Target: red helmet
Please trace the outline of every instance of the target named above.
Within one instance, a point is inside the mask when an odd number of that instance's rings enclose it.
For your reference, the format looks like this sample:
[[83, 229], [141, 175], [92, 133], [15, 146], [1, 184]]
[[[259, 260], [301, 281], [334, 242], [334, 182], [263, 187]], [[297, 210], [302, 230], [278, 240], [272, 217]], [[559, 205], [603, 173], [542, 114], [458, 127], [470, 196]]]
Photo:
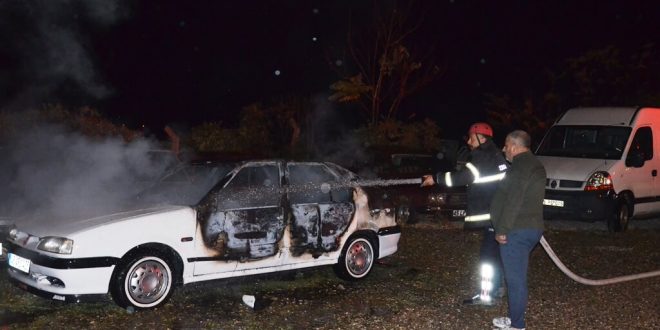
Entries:
[[493, 131], [490, 125], [486, 123], [482, 122], [478, 122], [473, 124], [472, 124], [469, 129], [468, 134], [479, 134], [490, 137], [493, 137]]

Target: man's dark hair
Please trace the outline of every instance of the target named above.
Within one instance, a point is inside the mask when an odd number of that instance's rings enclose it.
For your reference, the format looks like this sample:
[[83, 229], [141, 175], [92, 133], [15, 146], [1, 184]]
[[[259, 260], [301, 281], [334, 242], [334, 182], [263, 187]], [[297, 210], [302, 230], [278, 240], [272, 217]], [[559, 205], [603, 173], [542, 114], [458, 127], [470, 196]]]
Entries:
[[522, 130], [514, 130], [507, 135], [507, 138], [511, 139], [511, 140], [514, 144], [528, 148], [532, 147], [531, 146], [531, 139], [530, 135], [526, 132]]

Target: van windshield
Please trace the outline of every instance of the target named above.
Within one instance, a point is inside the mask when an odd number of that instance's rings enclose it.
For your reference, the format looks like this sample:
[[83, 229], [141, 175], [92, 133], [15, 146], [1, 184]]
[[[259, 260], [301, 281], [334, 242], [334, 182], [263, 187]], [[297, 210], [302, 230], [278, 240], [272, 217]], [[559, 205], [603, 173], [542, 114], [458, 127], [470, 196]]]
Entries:
[[626, 145], [631, 129], [630, 127], [598, 126], [553, 126], [546, 135], [541, 144], [537, 150], [536, 154], [540, 156], [551, 156], [600, 159], [621, 159], [623, 151]]

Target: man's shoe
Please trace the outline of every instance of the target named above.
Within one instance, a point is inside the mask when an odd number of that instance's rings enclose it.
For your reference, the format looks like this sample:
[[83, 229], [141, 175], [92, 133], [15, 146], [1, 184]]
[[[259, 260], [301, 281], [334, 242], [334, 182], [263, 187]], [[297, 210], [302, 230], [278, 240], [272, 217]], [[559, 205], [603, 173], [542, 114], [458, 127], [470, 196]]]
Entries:
[[487, 301], [480, 298], [480, 295], [475, 295], [474, 297], [467, 299], [463, 300], [463, 304], [466, 305], [474, 305], [487, 306], [491, 306], [495, 305], [495, 303], [492, 299]]
[[511, 325], [511, 321], [509, 317], [497, 317], [492, 320], [493, 325], [499, 328], [509, 328]]

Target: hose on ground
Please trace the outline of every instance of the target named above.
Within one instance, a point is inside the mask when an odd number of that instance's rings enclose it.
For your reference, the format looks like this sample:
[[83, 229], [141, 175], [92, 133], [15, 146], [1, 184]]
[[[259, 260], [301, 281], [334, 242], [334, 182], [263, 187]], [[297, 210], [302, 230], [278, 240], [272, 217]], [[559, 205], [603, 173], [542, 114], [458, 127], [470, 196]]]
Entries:
[[636, 274], [597, 280], [589, 279], [580, 276], [574, 273], [564, 265], [551, 248], [550, 246], [542, 235], [540, 242], [544, 249], [548, 255], [558, 268], [570, 278], [579, 283], [592, 286], [605, 285], [628, 281], [652, 277], [656, 276], [660, 276], [660, 270]]

